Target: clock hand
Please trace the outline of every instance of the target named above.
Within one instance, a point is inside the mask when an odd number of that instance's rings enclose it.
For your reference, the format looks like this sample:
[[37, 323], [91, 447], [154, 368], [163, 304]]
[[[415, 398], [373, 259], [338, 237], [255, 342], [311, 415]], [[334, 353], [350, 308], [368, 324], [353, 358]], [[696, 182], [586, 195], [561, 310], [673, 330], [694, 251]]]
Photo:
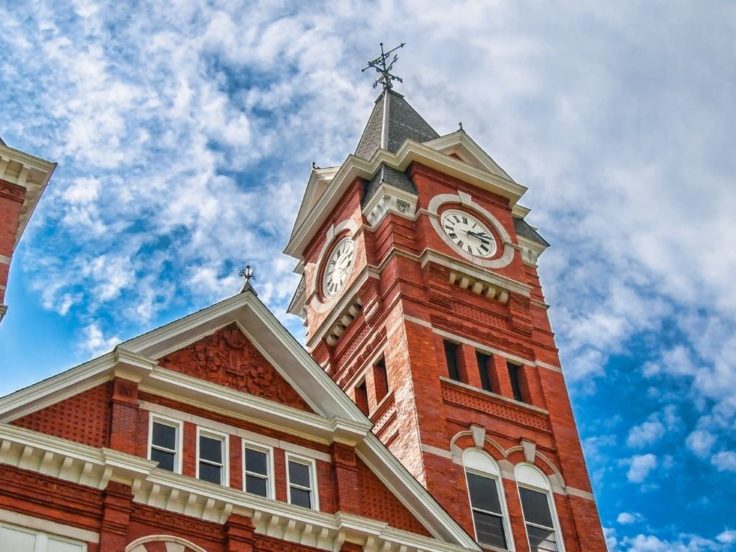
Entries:
[[487, 235], [479, 233], [468, 231], [466, 233], [471, 236], [476, 238], [485, 243], [490, 243], [490, 237], [487, 237]]

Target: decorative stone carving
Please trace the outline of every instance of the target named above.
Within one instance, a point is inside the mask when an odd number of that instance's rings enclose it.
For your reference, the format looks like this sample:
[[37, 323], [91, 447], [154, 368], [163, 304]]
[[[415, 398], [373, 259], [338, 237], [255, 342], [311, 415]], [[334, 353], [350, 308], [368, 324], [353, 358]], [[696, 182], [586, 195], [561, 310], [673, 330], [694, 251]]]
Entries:
[[485, 428], [477, 425], [471, 425], [470, 429], [473, 441], [475, 446], [479, 448], [483, 448], [485, 440], [485, 436], [486, 432]]
[[303, 410], [312, 411], [299, 395], [269, 363], [240, 330], [236, 324], [232, 324], [187, 347], [163, 357], [159, 362], [160, 366], [250, 394], [261, 397]]
[[522, 440], [521, 444], [524, 456], [526, 461], [530, 463], [534, 463], [536, 454], [536, 444], [530, 441], [526, 440]]

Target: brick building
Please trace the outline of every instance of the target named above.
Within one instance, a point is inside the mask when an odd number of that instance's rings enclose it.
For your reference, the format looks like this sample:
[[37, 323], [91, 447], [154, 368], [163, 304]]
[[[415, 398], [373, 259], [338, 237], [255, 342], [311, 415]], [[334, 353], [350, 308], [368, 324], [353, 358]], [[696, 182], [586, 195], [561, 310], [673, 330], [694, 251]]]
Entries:
[[548, 244], [524, 219], [529, 211], [517, 203], [525, 190], [497, 165], [462, 129], [442, 137], [396, 92], [386, 85], [376, 102], [355, 152], [339, 167], [313, 169], [285, 252], [298, 260], [296, 271], [303, 276], [288, 310], [303, 317], [307, 331], [307, 351], [284, 329], [247, 284], [240, 294], [117, 346], [112, 352], [0, 399], [0, 549], [22, 552], [180, 552], [361, 550], [390, 552], [484, 550], [594, 552], [606, 549], [536, 269], [537, 260]]
[[55, 164], [7, 146], [0, 137], [0, 322], [8, 309], [4, 302], [8, 281], [11, 259], [31, 215], [55, 168]]

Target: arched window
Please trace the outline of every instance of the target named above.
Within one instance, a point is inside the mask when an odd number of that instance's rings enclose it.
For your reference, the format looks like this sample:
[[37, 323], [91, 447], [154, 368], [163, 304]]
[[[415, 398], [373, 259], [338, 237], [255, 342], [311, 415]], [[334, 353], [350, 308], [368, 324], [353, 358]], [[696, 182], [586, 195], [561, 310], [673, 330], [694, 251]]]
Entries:
[[550, 482], [546, 476], [537, 468], [527, 464], [521, 464], [516, 467], [515, 472], [529, 544], [531, 552], [564, 552], [564, 547], [560, 533], [558, 520], [556, 515]]
[[507, 537], [510, 533], [507, 522], [508, 518], [502, 488], [500, 471], [495, 461], [485, 453], [476, 449], [467, 449], [462, 456], [469, 495], [476, 538], [479, 543], [510, 550]]

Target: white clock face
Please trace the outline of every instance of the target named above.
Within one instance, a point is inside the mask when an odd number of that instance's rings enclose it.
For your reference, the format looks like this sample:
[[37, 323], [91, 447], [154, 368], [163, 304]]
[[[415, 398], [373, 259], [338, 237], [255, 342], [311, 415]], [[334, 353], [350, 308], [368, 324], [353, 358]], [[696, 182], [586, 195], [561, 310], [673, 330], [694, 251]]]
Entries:
[[443, 230], [457, 248], [476, 257], [485, 258], [493, 257], [497, 250], [497, 244], [493, 235], [486, 225], [477, 218], [465, 211], [450, 209], [443, 212], [441, 216], [441, 225]]
[[324, 271], [322, 285], [323, 292], [326, 297], [330, 297], [334, 295], [342, 289], [353, 269], [355, 249], [354, 243], [351, 238], [345, 238], [336, 245], [328, 260]]

